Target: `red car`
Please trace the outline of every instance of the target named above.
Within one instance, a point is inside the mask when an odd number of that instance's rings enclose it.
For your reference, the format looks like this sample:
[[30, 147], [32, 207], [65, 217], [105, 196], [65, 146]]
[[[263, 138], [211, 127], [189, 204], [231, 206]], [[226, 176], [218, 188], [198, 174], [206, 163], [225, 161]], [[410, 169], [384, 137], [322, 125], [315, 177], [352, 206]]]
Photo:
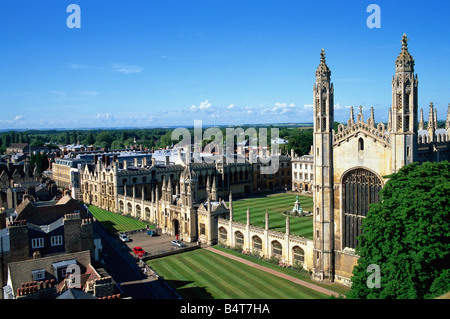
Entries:
[[138, 256], [140, 258], [144, 256], [145, 254], [145, 252], [141, 247], [137, 246], [133, 248], [133, 250], [134, 254]]

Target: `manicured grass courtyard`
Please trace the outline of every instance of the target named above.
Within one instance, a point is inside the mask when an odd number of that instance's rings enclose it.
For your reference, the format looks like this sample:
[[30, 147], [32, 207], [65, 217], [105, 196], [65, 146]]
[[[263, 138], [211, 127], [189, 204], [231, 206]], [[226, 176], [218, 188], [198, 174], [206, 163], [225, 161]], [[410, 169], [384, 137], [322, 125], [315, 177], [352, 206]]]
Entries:
[[[118, 214], [108, 211], [104, 210], [93, 205], [88, 205], [88, 209], [92, 214], [108, 231], [112, 233], [121, 232], [131, 231], [139, 229], [143, 229], [147, 227], [148, 223], [137, 220]], [[150, 228], [154, 228], [151, 224]]]
[[[285, 232], [286, 220], [286, 216], [281, 213], [285, 211], [291, 211], [296, 200], [296, 194], [276, 194], [260, 197], [250, 198], [239, 200], [233, 200], [233, 220], [244, 223], [247, 221], [246, 213], [249, 206], [250, 210], [250, 224], [261, 227], [265, 227], [265, 220], [266, 208], [269, 214], [269, 228], [275, 230]], [[302, 236], [309, 239], [313, 239], [313, 217], [301, 217], [291, 216], [290, 221], [290, 233], [294, 235]], [[299, 199], [302, 209], [308, 211], [313, 211], [313, 197], [299, 195]]]
[[327, 295], [321, 293], [294, 283], [290, 281], [214, 253], [204, 249], [198, 249], [188, 252], [154, 259], [147, 262], [151, 268], [157, 271], [171, 287], [176, 288], [178, 293], [185, 299], [207, 299], [211, 298], [218, 299], [327, 299]]

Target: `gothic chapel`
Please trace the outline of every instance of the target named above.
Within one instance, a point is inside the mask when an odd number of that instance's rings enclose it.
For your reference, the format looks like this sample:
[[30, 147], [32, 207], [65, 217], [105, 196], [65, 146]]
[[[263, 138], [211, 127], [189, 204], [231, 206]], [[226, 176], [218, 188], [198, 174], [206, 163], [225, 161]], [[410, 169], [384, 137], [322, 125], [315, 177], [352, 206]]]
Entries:
[[402, 167], [413, 162], [450, 160], [450, 104], [445, 129], [438, 129], [436, 110], [431, 102], [427, 129], [424, 131], [423, 110], [419, 121], [418, 115], [418, 78], [414, 71], [414, 60], [408, 50], [407, 37], [403, 34], [401, 51], [395, 62], [395, 73], [392, 80], [392, 106], [389, 110], [387, 127], [381, 122], [375, 125], [374, 111], [372, 106], [369, 117], [365, 122], [361, 105], [355, 121], [353, 106], [350, 110], [350, 116], [346, 124], [339, 124], [337, 132], [333, 131], [334, 119], [334, 88], [331, 79], [331, 72], [326, 62], [324, 49], [322, 50], [320, 63], [316, 71], [316, 82], [313, 89], [314, 103], [314, 137], [313, 144], [315, 169], [313, 190], [314, 202], [314, 235], [313, 278], [320, 281], [336, 281], [349, 285], [352, 272], [358, 257], [355, 253], [357, 238], [361, 233], [361, 225], [368, 212], [370, 203], [378, 201], [380, 191], [387, 180], [383, 177], [396, 172]]

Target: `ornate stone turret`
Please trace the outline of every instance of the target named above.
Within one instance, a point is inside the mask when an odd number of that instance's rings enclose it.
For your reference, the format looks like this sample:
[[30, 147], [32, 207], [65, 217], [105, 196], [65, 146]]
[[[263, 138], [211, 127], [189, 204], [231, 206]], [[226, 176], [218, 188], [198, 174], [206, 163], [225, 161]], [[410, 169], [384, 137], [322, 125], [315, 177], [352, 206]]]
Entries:
[[[334, 280], [333, 260], [334, 250], [334, 213], [333, 200], [334, 196], [333, 185], [333, 139], [334, 117], [334, 88], [330, 78], [331, 72], [326, 63], [324, 50], [322, 50], [320, 64], [316, 71], [316, 81], [313, 88], [314, 106], [313, 112], [314, 116], [314, 138], [313, 142], [314, 150], [314, 210], [318, 210], [318, 214], [314, 214], [314, 228], [320, 230], [320, 234], [314, 239], [314, 254], [318, 258], [314, 258], [313, 273], [313, 277], [323, 280], [330, 281]], [[268, 213], [266, 219], [266, 227], [268, 230]]]
[[213, 182], [212, 180], [211, 196], [211, 200], [213, 201], [217, 201], [217, 191], [215, 178], [213, 175], [212, 178]]
[[326, 63], [325, 56], [326, 55], [324, 49], [322, 49], [321, 52], [321, 58], [320, 63], [316, 71], [316, 81], [330, 81], [331, 72], [329, 68]]
[[435, 139], [435, 131], [437, 127], [436, 115], [433, 102], [431, 102], [429, 108], [429, 114], [427, 127], [428, 135], [428, 140], [430, 141], [434, 141]]
[[396, 65], [397, 70], [401, 72], [414, 72], [414, 60], [408, 50], [408, 45], [407, 43], [409, 40], [406, 35], [407, 34], [403, 34], [401, 42], [402, 42], [402, 46], [401, 51], [395, 63]]
[[421, 107], [420, 112], [420, 116], [419, 125], [418, 129], [420, 130], [424, 130], [424, 123], [423, 110]]
[[350, 116], [348, 122], [347, 121], [348, 127], [349, 127], [353, 125], [355, 123], [354, 110], [353, 106], [351, 106], [350, 109]]
[[392, 114], [390, 130], [390, 137], [391, 147], [394, 151], [392, 159], [392, 171], [395, 172], [405, 165], [409, 164], [417, 160], [417, 150], [418, 136], [417, 132], [418, 126], [418, 78], [414, 71], [414, 60], [408, 50], [408, 40], [405, 33], [402, 38], [402, 46], [401, 51], [395, 62], [395, 74], [392, 81]]
[[192, 207], [197, 200], [198, 182], [197, 175], [191, 166], [191, 160], [190, 153], [189, 150], [186, 154], [186, 160], [185, 167], [184, 171], [180, 174], [180, 187], [183, 191], [183, 187], [186, 191], [186, 197], [187, 201], [183, 201], [187, 206]]
[[370, 126], [374, 127], [375, 122], [374, 115], [374, 109], [375, 108], [371, 107], [369, 119], [367, 120], [367, 124]]

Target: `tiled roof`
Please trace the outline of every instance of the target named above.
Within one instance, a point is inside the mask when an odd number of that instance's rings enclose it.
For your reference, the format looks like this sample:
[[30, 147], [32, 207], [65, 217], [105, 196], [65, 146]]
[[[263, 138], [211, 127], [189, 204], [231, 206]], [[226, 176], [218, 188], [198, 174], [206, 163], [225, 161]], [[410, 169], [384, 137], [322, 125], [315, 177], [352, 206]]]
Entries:
[[53, 202], [48, 205], [38, 205], [32, 202], [28, 199], [23, 200], [21, 204], [16, 208], [17, 215], [17, 219], [26, 221], [36, 225], [47, 225], [57, 220], [67, 214], [73, 213], [78, 210], [81, 218], [87, 218], [87, 214], [79, 203], [73, 199], [68, 195], [66, 195], [57, 202]]

